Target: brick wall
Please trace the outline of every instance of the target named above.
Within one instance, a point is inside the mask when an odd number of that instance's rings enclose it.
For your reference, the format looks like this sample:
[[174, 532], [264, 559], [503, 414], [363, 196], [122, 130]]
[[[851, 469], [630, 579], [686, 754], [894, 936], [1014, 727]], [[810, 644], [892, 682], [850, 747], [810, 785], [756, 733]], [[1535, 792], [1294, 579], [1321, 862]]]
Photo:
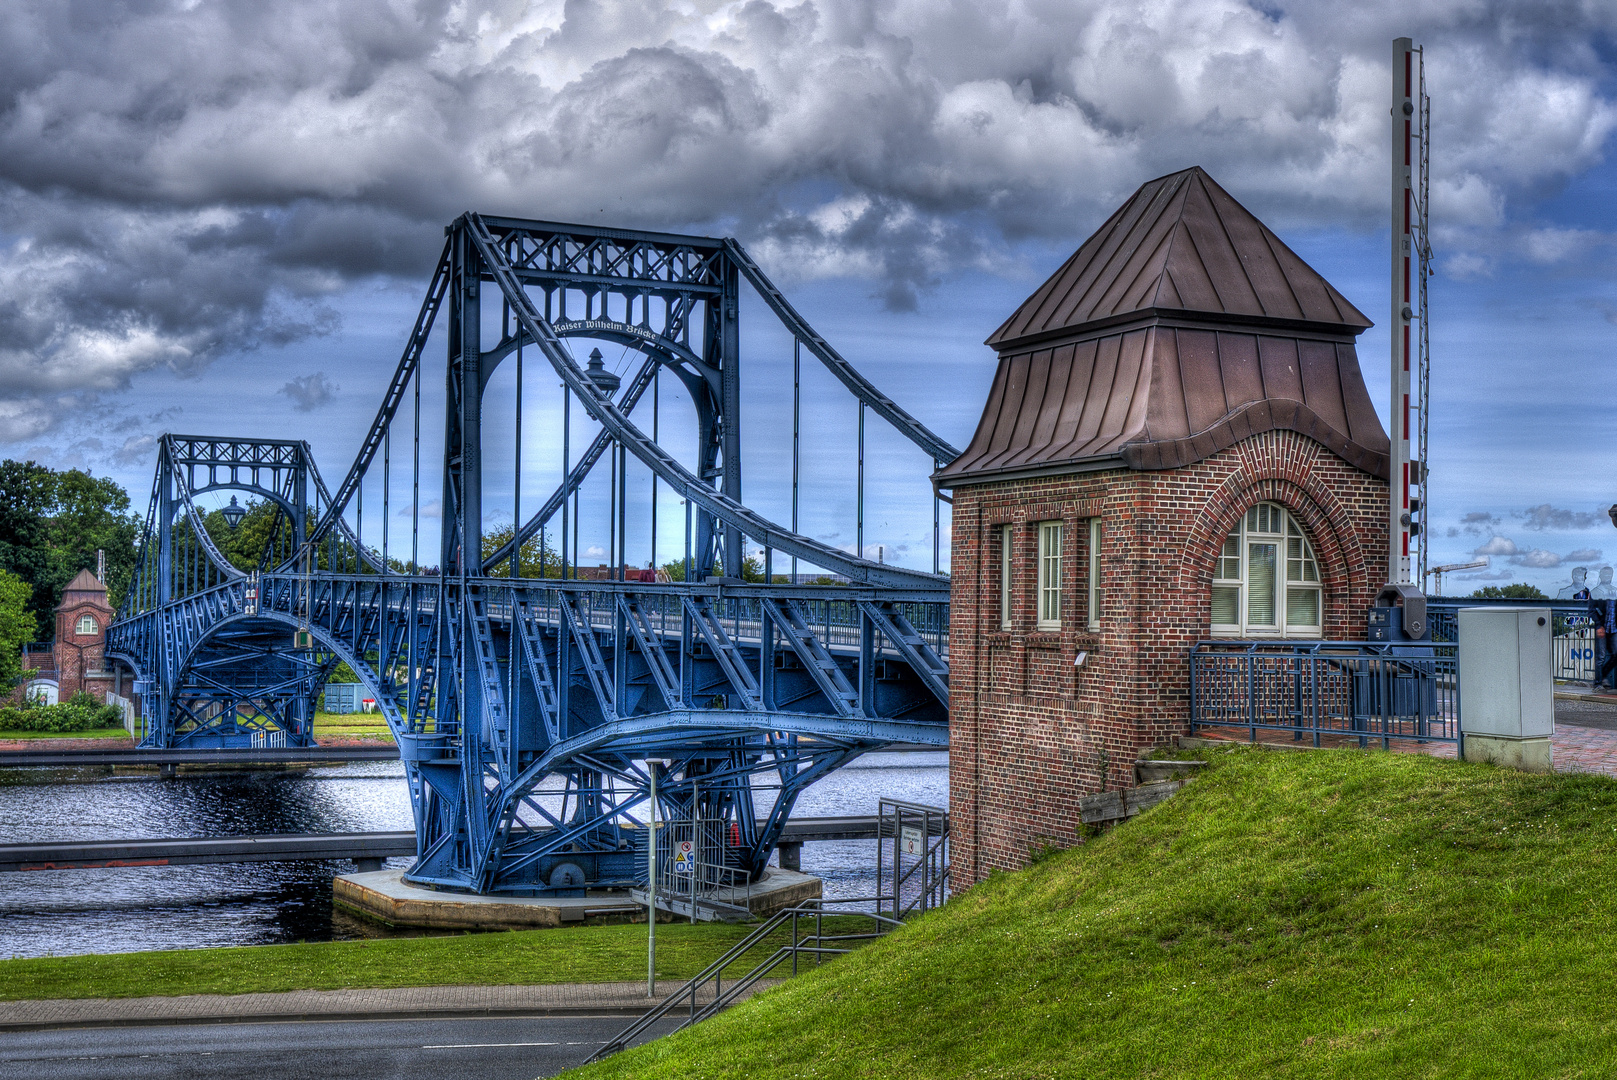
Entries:
[[[103, 701], [107, 693], [114, 689], [113, 675], [105, 669], [105, 633], [113, 614], [103, 592], [67, 592], [56, 614], [54, 654], [58, 672], [58, 697], [64, 702], [83, 689]], [[86, 634], [78, 633], [78, 624], [85, 615], [95, 620], [95, 632]]]
[[[950, 646], [952, 879], [963, 889], [997, 868], [1020, 868], [1035, 847], [1076, 843], [1080, 797], [1133, 783], [1132, 763], [1141, 750], [1167, 742], [1188, 727], [1188, 650], [1209, 635], [1211, 582], [1218, 549], [1246, 509], [1263, 500], [1281, 503], [1299, 520], [1313, 542], [1322, 578], [1325, 637], [1362, 639], [1366, 611], [1385, 576], [1387, 482], [1350, 465], [1324, 446], [1292, 431], [1257, 434], [1188, 467], [1157, 472], [1123, 469], [956, 487], [954, 491]], [[1051, 519], [1065, 522], [1061, 630], [1035, 630], [1037, 523]], [[1090, 630], [1087, 606], [1089, 518], [1101, 518], [1099, 628]], [[1001, 629], [999, 527], [1013, 528], [1011, 629]], [[1080, 650], [1089, 653], [1083, 668], [1073, 666]]]

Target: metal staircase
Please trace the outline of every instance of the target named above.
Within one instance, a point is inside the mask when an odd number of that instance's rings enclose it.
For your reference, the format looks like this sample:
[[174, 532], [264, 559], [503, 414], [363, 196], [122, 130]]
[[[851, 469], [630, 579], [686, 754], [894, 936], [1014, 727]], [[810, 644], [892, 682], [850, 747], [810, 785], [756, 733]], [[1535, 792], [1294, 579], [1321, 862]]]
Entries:
[[[662, 1018], [679, 1014], [681, 1020], [676, 1032], [717, 1014], [740, 999], [790, 959], [792, 976], [798, 973], [801, 955], [811, 956], [816, 966], [827, 959], [846, 954], [859, 945], [877, 939], [904, 925], [900, 920], [873, 913], [826, 912], [820, 900], [781, 910], [697, 975], [652, 1008], [586, 1059], [585, 1064], [599, 1061], [626, 1048]], [[784, 928], [789, 926], [789, 941], [775, 949], [768, 957], [725, 985], [725, 972]], [[839, 919], [869, 920], [870, 930], [863, 932], [826, 934], [823, 923], [827, 914]], [[711, 982], [713, 995], [705, 1002], [700, 1000], [700, 991]]]

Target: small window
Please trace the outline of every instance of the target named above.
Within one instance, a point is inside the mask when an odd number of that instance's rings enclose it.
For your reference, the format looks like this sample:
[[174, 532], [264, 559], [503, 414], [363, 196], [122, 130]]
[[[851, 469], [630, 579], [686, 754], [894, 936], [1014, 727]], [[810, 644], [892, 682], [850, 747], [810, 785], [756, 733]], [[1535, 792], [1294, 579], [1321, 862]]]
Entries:
[[94, 635], [98, 633], [99, 629], [97, 622], [93, 617], [86, 615], [80, 617], [77, 621], [75, 633], [82, 636]]
[[1100, 567], [1101, 518], [1091, 518], [1089, 525], [1088, 575], [1087, 622], [1089, 629], [1098, 630], [1100, 626], [1101, 582]]
[[1322, 633], [1322, 607], [1320, 577], [1315, 554], [1302, 528], [1281, 505], [1262, 502], [1250, 509], [1227, 537], [1216, 559], [1211, 593], [1211, 628], [1214, 635], [1316, 637]]
[[1037, 610], [1037, 629], [1042, 630], [1059, 630], [1061, 626], [1061, 585], [1063, 525], [1060, 521], [1040, 522], [1038, 536]]
[[1012, 570], [1013, 526], [1006, 524], [999, 529], [1000, 563], [1000, 626], [1002, 630], [1010, 630], [1012, 626]]

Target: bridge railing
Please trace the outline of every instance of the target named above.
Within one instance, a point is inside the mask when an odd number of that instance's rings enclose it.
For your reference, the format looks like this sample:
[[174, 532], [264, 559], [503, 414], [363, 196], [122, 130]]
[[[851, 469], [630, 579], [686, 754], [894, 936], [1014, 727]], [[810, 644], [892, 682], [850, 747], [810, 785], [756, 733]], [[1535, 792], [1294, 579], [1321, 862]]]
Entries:
[[1309, 741], [1313, 746], [1379, 743], [1389, 748], [1394, 740], [1457, 744], [1461, 741], [1457, 646], [1448, 643], [1288, 642], [1206, 641], [1196, 644], [1190, 655], [1191, 729], [1243, 729], [1252, 742], [1263, 734], [1290, 734], [1293, 742]]
[[[681, 637], [685, 613], [682, 595], [706, 596], [732, 640], [753, 645], [761, 641], [763, 604], [765, 599], [793, 601], [802, 612], [806, 623], [828, 647], [844, 650], [857, 649], [861, 640], [861, 612], [857, 602], [865, 593], [847, 597], [808, 594], [804, 587], [780, 585], [722, 586], [700, 584], [581, 581], [554, 579], [489, 579], [483, 579], [496, 594], [487, 607], [490, 617], [502, 621], [510, 618], [510, 601], [499, 590], [521, 591], [531, 616], [552, 627], [559, 625], [561, 594], [574, 595], [592, 628], [606, 633], [614, 629], [618, 594], [633, 594], [653, 629], [669, 639]], [[939, 655], [947, 655], [949, 606], [946, 600], [901, 602], [895, 605]], [[878, 655], [894, 651], [879, 637], [875, 644]], [[834, 594], [838, 589], [832, 587], [823, 590]]]
[[1454, 642], [1458, 641], [1457, 626], [1457, 613], [1462, 607], [1534, 607], [1551, 609], [1555, 622], [1555, 633], [1559, 635], [1572, 632], [1587, 623], [1587, 600], [1541, 600], [1429, 597], [1427, 603], [1428, 620], [1431, 627], [1433, 640], [1439, 642]]

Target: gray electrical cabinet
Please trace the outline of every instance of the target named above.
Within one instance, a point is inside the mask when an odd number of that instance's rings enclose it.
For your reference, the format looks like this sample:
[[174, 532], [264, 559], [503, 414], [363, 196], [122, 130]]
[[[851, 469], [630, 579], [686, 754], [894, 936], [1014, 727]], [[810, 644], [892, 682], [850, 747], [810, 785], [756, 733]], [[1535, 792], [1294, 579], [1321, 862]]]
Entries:
[[1554, 692], [1552, 672], [1552, 613], [1548, 608], [1478, 607], [1458, 610], [1460, 716], [1467, 760], [1480, 760], [1545, 773], [1551, 770], [1550, 737], [1554, 729]]

